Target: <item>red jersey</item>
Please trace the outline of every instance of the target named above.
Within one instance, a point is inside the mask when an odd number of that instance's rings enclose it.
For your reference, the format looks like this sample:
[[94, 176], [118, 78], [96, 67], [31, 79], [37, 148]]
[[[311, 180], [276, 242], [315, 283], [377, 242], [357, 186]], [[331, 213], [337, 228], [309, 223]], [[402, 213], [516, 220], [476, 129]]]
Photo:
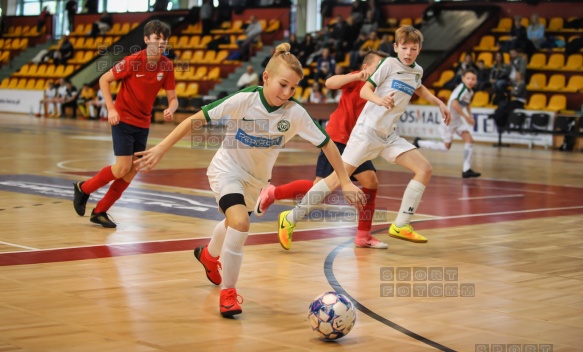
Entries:
[[172, 61], [162, 55], [156, 64], [151, 65], [147, 63], [146, 49], [141, 51], [127, 56], [117, 63], [112, 69], [113, 74], [116, 80], [122, 80], [120, 89], [114, 104], [122, 122], [135, 126], [143, 128], [149, 128], [151, 119], [152, 109], [157, 95], [160, 89], [171, 90], [175, 90], [175, 85], [174, 70]]
[[[342, 87], [341, 96], [338, 107], [330, 116], [328, 123], [326, 126], [326, 130], [332, 140], [339, 143], [347, 144], [350, 135], [352, 130], [356, 124], [358, 118], [366, 103], [366, 100], [360, 97], [360, 91], [366, 82], [358, 80], [348, 83]], [[361, 71], [355, 71], [350, 74], [355, 74]]]

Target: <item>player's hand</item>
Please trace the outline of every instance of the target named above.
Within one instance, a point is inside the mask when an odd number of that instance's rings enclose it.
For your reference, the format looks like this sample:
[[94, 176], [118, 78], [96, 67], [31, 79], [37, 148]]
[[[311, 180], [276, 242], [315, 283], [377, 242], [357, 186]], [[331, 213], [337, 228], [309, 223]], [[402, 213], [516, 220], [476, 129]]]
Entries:
[[353, 206], [359, 210], [361, 210], [366, 203], [366, 197], [362, 190], [351, 182], [342, 187], [342, 191], [345, 198], [349, 205]]
[[395, 92], [391, 92], [390, 94], [382, 98], [381, 102], [379, 105], [384, 107], [388, 109], [392, 109], [395, 105], [394, 99], [393, 97]]
[[165, 109], [163, 113], [163, 117], [165, 121], [172, 121], [173, 119], [173, 113], [170, 108], [166, 109]]
[[119, 114], [115, 108], [108, 110], [108, 121], [112, 126], [118, 124], [120, 120]]
[[158, 145], [157, 145], [145, 151], [139, 152], [134, 153], [134, 155], [139, 158], [133, 162], [137, 170], [146, 173], [153, 169], [158, 163], [162, 158], [164, 154]]
[[358, 73], [358, 80], [366, 82], [370, 76], [370, 75], [367, 71], [363, 70]]
[[444, 105], [446, 104], [441, 104], [440, 106], [440, 110], [442, 115], [443, 123], [444, 121], [445, 125], [449, 126], [451, 117], [449, 109]]

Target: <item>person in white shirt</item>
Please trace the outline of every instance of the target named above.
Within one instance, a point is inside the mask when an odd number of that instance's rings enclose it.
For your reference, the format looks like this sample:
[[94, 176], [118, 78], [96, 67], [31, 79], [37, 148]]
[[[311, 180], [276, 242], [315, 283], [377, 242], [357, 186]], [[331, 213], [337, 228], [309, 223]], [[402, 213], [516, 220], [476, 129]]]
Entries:
[[[415, 61], [421, 49], [423, 37], [420, 31], [411, 26], [402, 26], [396, 31], [394, 47], [398, 57], [390, 57], [382, 60], [375, 71], [361, 89], [360, 96], [368, 101], [361, 113], [348, 141], [342, 157], [347, 172], [350, 176], [361, 163], [380, 156], [390, 163], [400, 165], [414, 173], [414, 177], [407, 185], [397, 217], [389, 229], [389, 236], [400, 239], [420, 243], [427, 242], [426, 238], [414, 230], [409, 221], [417, 209], [424, 191], [432, 175], [432, 169], [428, 160], [411, 144], [397, 134], [394, 128], [414, 93], [439, 106], [445, 125], [449, 124], [450, 114], [446, 105], [421, 84], [423, 70]], [[294, 209], [280, 213], [278, 231], [279, 241], [283, 248], [290, 249], [296, 223], [305, 217], [314, 205], [318, 204], [339, 185], [336, 173], [333, 173], [325, 179], [315, 184]]]
[[[290, 51], [289, 42], [277, 45], [276, 52], [263, 73], [264, 87], [250, 87], [202, 107], [200, 111], [185, 120], [161, 142], [149, 150], [135, 154], [139, 158], [135, 163], [139, 170], [146, 172], [152, 169], [170, 148], [193, 129], [228, 115], [230, 119], [224, 140], [208, 167], [207, 176], [221, 212], [225, 214], [225, 219], [215, 226], [209, 245], [195, 248], [194, 254], [204, 267], [208, 280], [217, 285], [222, 284], [219, 302], [220, 315], [230, 317], [242, 312], [236, 286], [242, 262], [243, 246], [249, 233], [250, 217], [261, 189], [269, 184], [273, 166], [285, 143], [297, 135], [320, 147], [338, 174], [347, 202], [361, 208], [365, 196], [350, 180], [342, 164], [342, 160], [338, 149], [325, 131], [292, 96], [303, 75], [303, 69], [299, 61]], [[222, 276], [218, 270], [222, 266]]]
[[251, 65], [247, 65], [246, 70], [240, 77], [238, 81], [237, 82], [237, 86], [239, 90], [249, 87], [258, 85], [259, 79], [258, 75], [254, 70], [253, 66]]
[[39, 117], [55, 117], [55, 105], [54, 103], [57, 92], [53, 81], [47, 81], [47, 88], [45, 89], [43, 98], [40, 103], [39, 113], [36, 115]]
[[476, 172], [471, 169], [471, 163], [474, 141], [471, 134], [471, 130], [470, 126], [475, 126], [475, 121], [470, 106], [474, 93], [473, 89], [477, 82], [477, 72], [473, 69], [467, 69], [462, 76], [462, 82], [453, 90], [448, 103], [448, 107], [451, 111], [451, 122], [448, 126], [443, 123], [439, 124], [439, 130], [442, 141], [423, 140], [416, 138], [413, 143], [417, 147], [446, 152], [450, 150], [453, 140], [453, 135], [456, 134], [461, 137], [464, 142], [464, 152], [462, 172], [462, 177], [467, 178], [478, 177], [482, 175]]

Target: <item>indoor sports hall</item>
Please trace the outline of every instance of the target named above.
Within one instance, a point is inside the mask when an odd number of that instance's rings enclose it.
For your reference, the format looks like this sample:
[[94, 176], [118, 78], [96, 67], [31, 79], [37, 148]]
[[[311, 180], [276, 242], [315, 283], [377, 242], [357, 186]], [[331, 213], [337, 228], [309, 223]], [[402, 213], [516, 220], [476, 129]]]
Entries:
[[[0, 73], [8, 72], [0, 93], [0, 351], [462, 351], [583, 351], [583, 128], [581, 87], [572, 92], [567, 89], [571, 77], [581, 77], [581, 64], [570, 67], [564, 50], [538, 50], [545, 58], [545, 66], [527, 68], [527, 77], [561, 75], [565, 80], [559, 91], [532, 88], [527, 94], [546, 100], [544, 105], [524, 109], [519, 128], [498, 125], [490, 116], [496, 108], [488, 101], [472, 108], [476, 119], [472, 168], [482, 173], [479, 178], [461, 178], [463, 143], [457, 139], [449, 153], [420, 149], [433, 166], [433, 175], [411, 224], [429, 240], [417, 244], [388, 237], [388, 230], [398, 211], [410, 173], [379, 158], [374, 160], [379, 183], [372, 234], [389, 245], [388, 249], [356, 248], [353, 242], [356, 225], [355, 212], [337, 191], [295, 229], [292, 250], [284, 250], [277, 241], [278, 214], [295, 206], [292, 200], [276, 201], [262, 218], [253, 215], [237, 290], [244, 298], [243, 313], [229, 320], [220, 316], [216, 302], [221, 288], [210, 283], [192, 250], [207, 243], [217, 222], [223, 220], [205, 174], [226, 129], [221, 123], [198, 129], [175, 145], [151, 173], [140, 173], [110, 212], [118, 228], [106, 229], [76, 214], [72, 204], [74, 183], [87, 179], [113, 161], [111, 127], [103, 116], [71, 118], [68, 108], [63, 118], [37, 116], [45, 82], [61, 76], [22, 72], [22, 68], [72, 70], [67, 76], [78, 88], [86, 81], [97, 87], [99, 62], [111, 62], [124, 53], [99, 52], [86, 35], [70, 35], [83, 58], [66, 66], [23, 61], [22, 53], [38, 47], [7, 48], [5, 42], [26, 39], [49, 48], [61, 39], [21, 35], [25, 25], [36, 29], [36, 15], [9, 14], [3, 49], [10, 54]], [[471, 49], [476, 57], [496, 51], [480, 48], [482, 38], [508, 35], [507, 21], [520, 12], [527, 19], [535, 12], [545, 19], [546, 32], [575, 41], [583, 30], [564, 27], [571, 17], [583, 14], [580, 2], [487, 2], [479, 12], [462, 2], [444, 2], [441, 15], [447, 20], [426, 19], [427, 40], [424, 84], [446, 98], [443, 75]], [[213, 60], [181, 58], [184, 52], [208, 54], [200, 29], [185, 22], [190, 10], [185, 6], [162, 12], [113, 13], [115, 23], [128, 23], [127, 29], [101, 36], [101, 42], [113, 46], [140, 40], [139, 28], [154, 15], [172, 22], [178, 64], [189, 63], [176, 83], [185, 89], [175, 120], [180, 122], [234, 83], [248, 62], [216, 56], [221, 49], [212, 50]], [[311, 331], [307, 309], [316, 296], [333, 290], [351, 299], [356, 311], [356, 322], [347, 337], [327, 342]], [[214, 34], [237, 38], [236, 21], [245, 22], [251, 12], [266, 22], [260, 42], [252, 45], [249, 61], [261, 71], [260, 62], [290, 32], [289, 7], [246, 9]], [[272, 172], [272, 185], [314, 178], [319, 149], [297, 136], [283, 148]], [[407, 140], [436, 138], [436, 108], [415, 100], [401, 119], [398, 132]], [[421, 21], [428, 2], [380, 4], [390, 35], [404, 18]], [[155, 146], [177, 126], [176, 122], [160, 122], [163, 98], [155, 109], [147, 147]], [[314, 118], [324, 124], [336, 104], [304, 104]], [[460, 29], [440, 48], [436, 29], [453, 25]], [[330, 19], [351, 14], [350, 4], [337, 4]], [[91, 24], [99, 15], [77, 13], [77, 25]], [[563, 54], [561, 69], [545, 68], [553, 54]], [[548, 115], [544, 129], [532, 125], [534, 114]], [[548, 105], [555, 95], [563, 95], [565, 105], [557, 108]], [[108, 188], [103, 188], [89, 198], [89, 210]], [[548, 27], [554, 17], [564, 19], [560, 28]], [[191, 49], [183, 37], [198, 41]], [[200, 67], [206, 68], [202, 77], [194, 77]], [[571, 143], [571, 151], [561, 150], [566, 142]], [[57, 28], [41, 28], [55, 35]], [[215, 67], [217, 77], [207, 79]]]

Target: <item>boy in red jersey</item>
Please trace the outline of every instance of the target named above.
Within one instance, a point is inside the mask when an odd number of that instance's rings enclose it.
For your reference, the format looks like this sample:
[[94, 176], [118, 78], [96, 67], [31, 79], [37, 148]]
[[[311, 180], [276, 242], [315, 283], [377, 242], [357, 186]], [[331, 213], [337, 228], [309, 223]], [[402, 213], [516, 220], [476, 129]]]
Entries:
[[[370, 76], [375, 70], [382, 58], [386, 58], [389, 55], [378, 51], [370, 51], [365, 55], [361, 71], [355, 71], [345, 75], [336, 75], [329, 78], [326, 82], [327, 89], [342, 89], [342, 93], [338, 107], [330, 116], [329, 122], [326, 126], [326, 131], [342, 153], [366, 101], [360, 97], [360, 90]], [[354, 242], [357, 247], [384, 249], [388, 248], [387, 244], [380, 241], [371, 235], [370, 231], [375, 209], [375, 202], [378, 185], [378, 181], [373, 163], [369, 160], [359, 166], [352, 175], [352, 179], [359, 181], [367, 200], [366, 205], [359, 211], [357, 232]], [[257, 216], [261, 216], [275, 200], [288, 199], [294, 199], [298, 196], [306, 194], [315, 183], [331, 174], [334, 170], [322, 151], [317, 160], [316, 180], [299, 180], [279, 186], [270, 185], [263, 189], [258, 200], [254, 211]]]
[[[121, 196], [137, 173], [137, 169], [133, 166], [134, 152], [145, 151], [150, 124], [152, 108], [159, 90], [164, 87], [167, 95], [169, 106], [163, 113], [164, 121], [171, 121], [178, 106], [175, 90], [174, 70], [172, 62], [163, 55], [171, 32], [168, 25], [158, 20], [154, 20], [147, 23], [144, 28], [144, 38], [146, 49], [125, 57], [110, 70], [101, 76], [99, 83], [108, 112], [108, 121], [112, 126], [113, 147], [116, 160], [114, 164], [105, 167], [89, 180], [75, 183], [73, 205], [77, 214], [81, 216], [85, 215], [86, 205], [91, 193], [113, 181], [107, 193], [97, 204], [91, 215], [90, 221], [107, 228], [115, 228], [116, 224], [109, 218], [107, 211]], [[109, 84], [116, 80], [121, 80], [122, 84], [114, 105]]]

